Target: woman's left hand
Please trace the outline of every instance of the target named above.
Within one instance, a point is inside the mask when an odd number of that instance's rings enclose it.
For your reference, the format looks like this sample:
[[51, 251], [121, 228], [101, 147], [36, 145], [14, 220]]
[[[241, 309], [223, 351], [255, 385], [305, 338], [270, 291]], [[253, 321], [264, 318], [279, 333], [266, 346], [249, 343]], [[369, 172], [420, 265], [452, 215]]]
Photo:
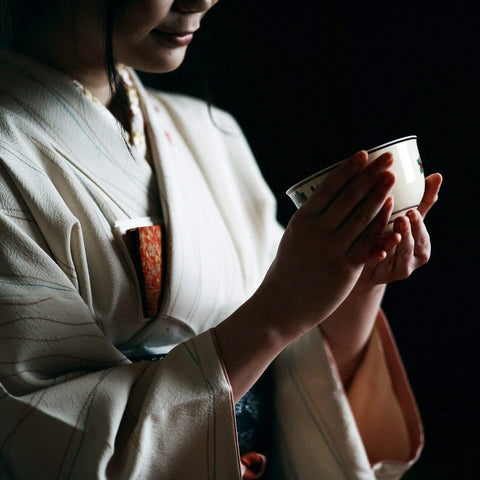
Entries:
[[409, 211], [407, 215], [397, 218], [394, 223], [393, 233], [389, 235], [385, 242], [387, 250], [386, 258], [379, 262], [365, 266], [358, 283], [374, 286], [408, 278], [416, 269], [428, 262], [431, 250], [430, 237], [424, 223], [424, 217], [437, 200], [443, 177], [437, 173], [427, 177], [425, 181], [425, 192], [418, 209]]

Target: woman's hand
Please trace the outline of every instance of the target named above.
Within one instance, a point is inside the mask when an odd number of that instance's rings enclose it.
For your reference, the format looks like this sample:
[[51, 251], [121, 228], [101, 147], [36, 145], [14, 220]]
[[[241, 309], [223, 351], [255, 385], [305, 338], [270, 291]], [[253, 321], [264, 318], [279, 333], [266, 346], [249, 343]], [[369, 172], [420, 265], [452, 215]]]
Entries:
[[424, 219], [427, 213], [437, 200], [439, 191], [442, 181], [442, 175], [435, 173], [426, 178], [424, 196], [417, 210], [410, 210], [406, 216], [399, 217], [394, 221], [393, 233], [386, 242], [390, 242], [390, 248], [386, 247], [388, 251], [387, 256], [382, 262], [370, 262], [365, 268], [359, 280], [362, 284], [374, 286], [408, 278], [416, 269], [428, 262], [431, 251], [430, 237], [424, 223]]
[[264, 281], [254, 296], [265, 307], [266, 315], [282, 333], [289, 332], [295, 337], [318, 324], [340, 305], [356, 284], [366, 264], [376, 262], [387, 256], [383, 246], [378, 248], [382, 234], [392, 210], [392, 204], [389, 194], [394, 182], [394, 177], [388, 170], [394, 160], [390, 153], [385, 154], [367, 165], [367, 154], [363, 151], [354, 155], [331, 174], [315, 191], [308, 200], [293, 216], [281, 241], [277, 255]]
[[386, 258], [381, 261], [376, 260], [365, 266], [357, 284], [348, 297], [332, 315], [322, 323], [320, 327], [328, 342], [333, 355], [336, 361], [338, 370], [346, 387], [350, 382], [362, 357], [373, 328], [385, 289], [385, 284], [397, 280], [408, 277], [414, 270], [428, 261], [431, 247], [428, 233], [423, 222], [423, 218], [436, 201], [442, 178], [438, 173], [427, 177], [424, 196], [417, 210], [413, 210], [405, 217], [400, 217], [395, 220], [393, 232], [382, 239], [382, 246], [386, 251]]
[[215, 327], [216, 340], [231, 384], [235, 402], [246, 392], [270, 363], [287, 345], [304, 332], [318, 325], [339, 308], [355, 287], [367, 264], [374, 264], [387, 257], [387, 251], [392, 248], [392, 242], [381, 240], [394, 204], [389, 196], [394, 183], [394, 175], [388, 171], [393, 161], [392, 155], [388, 153], [367, 164], [368, 156], [364, 150], [354, 155], [334, 171], [313, 193], [305, 204], [293, 215], [282, 238], [276, 257], [259, 288], [248, 300], [227, 319]]
[[227, 319], [215, 327], [216, 340], [232, 387], [235, 402], [246, 392], [270, 363], [287, 345], [304, 332], [313, 328], [327, 318], [344, 301], [358, 281], [366, 264], [383, 258], [387, 255], [380, 241], [393, 207], [389, 194], [394, 182], [394, 175], [388, 171], [394, 158], [388, 152], [367, 165], [368, 154], [364, 150], [354, 155], [334, 171], [313, 193], [309, 199], [292, 217], [283, 236], [275, 259], [257, 291]]

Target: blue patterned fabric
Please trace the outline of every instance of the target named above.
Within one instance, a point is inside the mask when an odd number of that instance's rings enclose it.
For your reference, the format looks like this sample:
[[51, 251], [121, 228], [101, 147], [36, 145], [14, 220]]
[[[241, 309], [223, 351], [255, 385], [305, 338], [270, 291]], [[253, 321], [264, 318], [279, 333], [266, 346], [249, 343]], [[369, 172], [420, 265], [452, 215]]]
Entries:
[[271, 451], [271, 446], [273, 435], [273, 380], [271, 371], [269, 368], [235, 406], [235, 410], [239, 442], [240, 452], [242, 454], [253, 451], [265, 454]]

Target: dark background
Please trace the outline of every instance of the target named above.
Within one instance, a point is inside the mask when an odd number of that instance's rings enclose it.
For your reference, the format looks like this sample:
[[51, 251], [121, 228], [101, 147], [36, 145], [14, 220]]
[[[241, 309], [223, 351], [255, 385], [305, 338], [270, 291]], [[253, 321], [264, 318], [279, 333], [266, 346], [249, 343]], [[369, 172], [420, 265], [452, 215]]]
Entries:
[[189, 49], [185, 64], [176, 72], [162, 77], [143, 75], [147, 84], [203, 97], [233, 113], [244, 130], [264, 174], [278, 200], [279, 218], [285, 225], [295, 208], [284, 192], [294, 182], [362, 148], [368, 148], [402, 136], [416, 134], [426, 173], [441, 172], [445, 179], [438, 203], [427, 218], [433, 245], [432, 260], [408, 280], [390, 285], [384, 304], [423, 417], [427, 445], [420, 460], [404, 478], [408, 480], [480, 479], [477, 398], [477, 329], [476, 297], [478, 293], [478, 234], [477, 217], [479, 165], [478, 151], [479, 18], [472, 2], [422, 3], [404, 2], [302, 1], [223, 0], [214, 8]]

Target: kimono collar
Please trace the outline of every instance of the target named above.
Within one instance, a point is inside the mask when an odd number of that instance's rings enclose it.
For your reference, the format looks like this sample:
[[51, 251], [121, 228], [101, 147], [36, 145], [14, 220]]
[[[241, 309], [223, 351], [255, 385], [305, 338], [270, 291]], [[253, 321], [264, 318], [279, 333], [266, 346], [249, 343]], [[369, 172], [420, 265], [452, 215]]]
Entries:
[[[131, 163], [137, 152], [128, 145], [123, 135], [123, 129], [108, 110], [84, 94], [80, 93], [79, 88], [64, 74], [27, 56], [0, 47], [0, 94], [3, 95], [2, 106], [15, 112], [23, 110], [28, 121], [37, 123], [39, 128], [53, 140], [58, 142], [57, 148], [75, 161], [75, 152], [82, 152], [82, 163], [91, 163], [100, 161], [120, 168]], [[66, 145], [61, 139], [68, 139]]]
[[129, 131], [123, 128], [121, 124], [103, 104], [86, 88], [76, 79], [70, 79], [74, 86], [84, 95], [105, 115], [111, 118], [120, 128], [125, 139], [140, 157], [147, 158], [147, 143], [145, 131], [145, 120], [140, 105], [139, 94], [130, 73], [129, 69], [123, 65], [119, 65], [118, 71], [122, 80], [127, 96], [128, 106], [127, 104], [128, 111], [126, 116], [129, 122]]
[[[29, 57], [0, 48], [0, 98], [4, 111], [12, 114], [4, 116], [4, 129], [18, 129], [23, 132], [37, 132], [32, 137], [31, 147], [42, 152], [38, 158], [48, 166], [52, 162], [61, 164], [75, 174], [93, 196], [111, 227], [119, 217], [129, 218], [133, 215], [131, 203], [136, 204], [138, 199], [147, 198], [150, 205], [157, 203], [158, 193], [153, 187], [151, 166], [125, 140], [119, 123], [105, 107], [101, 108], [78, 89], [66, 75]], [[112, 185], [125, 184], [127, 178], [132, 186], [125, 188], [133, 198], [112, 194]], [[116, 211], [111, 213], [109, 204], [101, 198], [110, 198], [116, 206]], [[10, 126], [8, 118], [15, 119]], [[147, 208], [142, 202], [141, 211]], [[101, 197], [94, 192], [103, 192]]]

